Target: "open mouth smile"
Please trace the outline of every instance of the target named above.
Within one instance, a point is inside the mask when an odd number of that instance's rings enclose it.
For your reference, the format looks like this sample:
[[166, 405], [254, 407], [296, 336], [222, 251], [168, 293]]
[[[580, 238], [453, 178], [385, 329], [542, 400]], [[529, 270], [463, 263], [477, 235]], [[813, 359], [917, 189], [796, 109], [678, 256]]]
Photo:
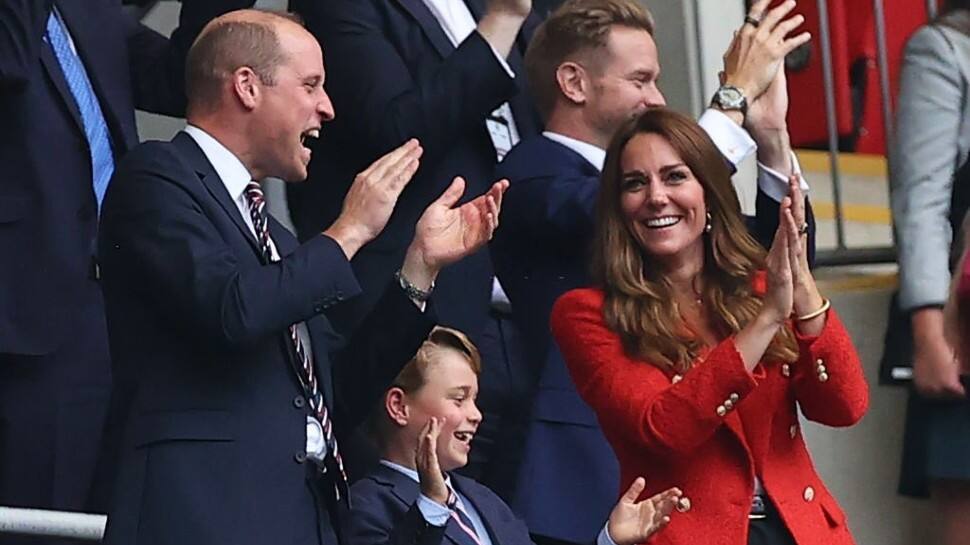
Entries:
[[682, 220], [682, 216], [662, 216], [660, 217], [647, 219], [643, 223], [647, 228], [654, 229], [660, 229], [670, 227], [677, 224]]

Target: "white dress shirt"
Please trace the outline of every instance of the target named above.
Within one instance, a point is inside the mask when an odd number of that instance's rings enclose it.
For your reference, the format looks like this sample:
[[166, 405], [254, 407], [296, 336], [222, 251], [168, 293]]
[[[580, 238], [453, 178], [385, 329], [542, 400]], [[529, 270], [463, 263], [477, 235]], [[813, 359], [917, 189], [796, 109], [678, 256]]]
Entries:
[[[210, 163], [213, 167], [236, 206], [243, 221], [248, 227], [254, 238], [258, 239], [252, 220], [245, 194], [246, 186], [253, 180], [248, 170], [234, 154], [216, 139], [203, 130], [192, 125], [187, 125], [183, 131], [195, 140]], [[323, 438], [322, 429], [313, 417], [307, 415], [307, 429], [306, 452], [311, 459], [322, 460], [326, 452], [326, 444]], [[308, 358], [313, 362], [313, 351], [307, 327], [303, 321], [297, 324], [297, 331]], [[270, 236], [269, 245], [274, 262], [281, 258], [276, 246]]]

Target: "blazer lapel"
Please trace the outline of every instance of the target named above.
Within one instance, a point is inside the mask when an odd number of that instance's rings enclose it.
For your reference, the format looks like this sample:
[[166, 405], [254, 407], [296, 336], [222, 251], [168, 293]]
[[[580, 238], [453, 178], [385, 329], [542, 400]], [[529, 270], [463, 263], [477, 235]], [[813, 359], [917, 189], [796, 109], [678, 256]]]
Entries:
[[420, 492], [419, 484], [407, 476], [394, 469], [388, 467], [381, 463], [377, 463], [371, 474], [376, 481], [390, 487], [392, 492], [405, 506], [409, 506], [416, 501]]
[[[318, 377], [330, 376], [332, 363], [329, 359], [329, 350], [342, 344], [342, 339], [334, 330], [325, 316], [318, 315], [305, 320], [306, 324], [316, 372]], [[294, 235], [271, 214], [268, 214], [268, 229], [279, 254], [282, 258], [296, 251], [299, 245]], [[334, 404], [333, 380], [320, 380], [318, 382], [325, 400], [332, 411]], [[295, 358], [290, 358], [295, 376], [301, 376], [302, 371], [298, 366]]]
[[[420, 493], [420, 485], [409, 477], [396, 470], [379, 463], [371, 474], [376, 481], [390, 487], [392, 492], [405, 507], [412, 505], [417, 499]], [[456, 545], [477, 545], [472, 538], [461, 529], [453, 519], [448, 520], [445, 530], [445, 536]], [[473, 501], [462, 489], [462, 494], [471, 501]], [[492, 540], [497, 545], [504, 542]], [[456, 483], [452, 475], [452, 485]], [[476, 504], [476, 510], [480, 507]]]
[[425, 35], [429, 40], [442, 58], [449, 56], [455, 49], [453, 45], [437, 20], [425, 4], [423, 0], [396, 0], [417, 22]]
[[232, 200], [222, 181], [202, 151], [191, 136], [183, 132], [179, 132], [172, 141], [186, 156], [190, 164], [196, 171], [205, 187], [236, 226], [242, 235], [249, 243], [254, 252], [261, 257], [262, 253], [253, 234], [244, 222], [236, 205]]

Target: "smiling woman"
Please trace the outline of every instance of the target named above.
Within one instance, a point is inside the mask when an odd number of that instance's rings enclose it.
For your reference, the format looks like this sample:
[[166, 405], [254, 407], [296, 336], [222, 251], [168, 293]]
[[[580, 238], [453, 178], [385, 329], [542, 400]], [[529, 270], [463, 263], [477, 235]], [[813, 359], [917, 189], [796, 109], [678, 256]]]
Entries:
[[598, 202], [592, 270], [597, 287], [570, 291], [558, 300], [552, 311], [551, 327], [580, 395], [593, 409], [618, 458], [624, 485], [648, 471], [646, 494], [674, 486], [683, 490], [675, 520], [650, 543], [705, 543], [711, 545], [853, 544], [841, 511], [814, 470], [799, 429], [798, 406], [807, 418], [831, 426], [848, 426], [859, 420], [867, 409], [868, 393], [858, 357], [845, 329], [818, 291], [808, 267], [804, 237], [805, 207], [796, 176], [789, 182], [789, 196], [781, 203], [779, 227], [767, 254], [747, 233], [725, 161], [713, 143], [692, 119], [658, 108], [625, 123], [614, 136], [607, 153]]
[[[762, 306], [751, 277], [765, 265], [765, 251], [751, 237], [743, 221], [738, 200], [730, 181], [728, 165], [705, 132], [691, 119], [668, 110], [653, 110], [622, 126], [608, 151], [598, 207], [592, 271], [595, 283], [610, 287], [603, 313], [608, 324], [618, 332], [627, 350], [684, 373], [706, 343], [737, 331], [757, 314]], [[767, 352], [773, 359], [792, 360], [796, 354], [793, 332], [783, 327], [777, 333]], [[681, 327], [683, 312], [697, 318], [689, 331]], [[707, 305], [712, 312], [696, 308], [697, 300]]]

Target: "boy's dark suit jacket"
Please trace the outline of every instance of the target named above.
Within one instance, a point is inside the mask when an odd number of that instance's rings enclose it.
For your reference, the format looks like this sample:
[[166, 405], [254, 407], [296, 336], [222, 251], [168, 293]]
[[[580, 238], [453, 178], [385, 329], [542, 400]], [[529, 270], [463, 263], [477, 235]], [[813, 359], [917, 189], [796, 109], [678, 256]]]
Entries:
[[[417, 505], [417, 500], [420, 493], [419, 484], [400, 472], [380, 464], [375, 464], [371, 471], [352, 487], [354, 502], [349, 521], [348, 545], [468, 545], [469, 540], [453, 519], [443, 527], [436, 527], [426, 523]], [[532, 545], [528, 530], [523, 522], [514, 515], [506, 504], [489, 489], [473, 480], [451, 472], [451, 483], [462, 496], [472, 503], [486, 526], [493, 545]]]

